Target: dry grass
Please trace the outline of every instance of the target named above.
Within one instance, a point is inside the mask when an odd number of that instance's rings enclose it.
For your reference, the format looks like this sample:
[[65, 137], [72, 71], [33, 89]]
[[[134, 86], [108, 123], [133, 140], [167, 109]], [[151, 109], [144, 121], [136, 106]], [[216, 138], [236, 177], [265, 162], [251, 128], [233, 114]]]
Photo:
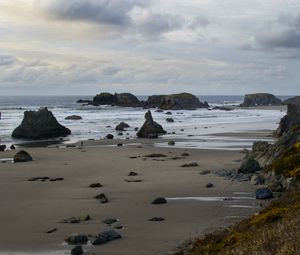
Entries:
[[[254, 216], [239, 223], [231, 228], [211, 234], [205, 236], [201, 239], [195, 241], [189, 254], [194, 255], [269, 255], [300, 255], [300, 189], [284, 193], [279, 199], [275, 201], [268, 207], [257, 215]], [[178, 252], [178, 254], [187, 254], [182, 252]]]

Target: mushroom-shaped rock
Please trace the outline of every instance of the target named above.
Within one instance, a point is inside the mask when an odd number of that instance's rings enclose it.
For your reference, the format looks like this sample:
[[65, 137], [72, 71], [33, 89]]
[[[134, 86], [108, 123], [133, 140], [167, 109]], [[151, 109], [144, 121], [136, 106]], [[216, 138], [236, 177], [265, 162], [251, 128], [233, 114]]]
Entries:
[[154, 121], [153, 119], [150, 111], [148, 111], [145, 115], [146, 122], [145, 120], [145, 122], [138, 132], [137, 135], [139, 138], [157, 138], [159, 135], [166, 134], [166, 132], [161, 125]]
[[13, 131], [12, 136], [13, 138], [34, 139], [44, 139], [70, 135], [71, 131], [67, 128], [58, 123], [58, 122], [54, 116], [51, 111], [46, 108], [42, 108], [37, 111], [24, 111], [24, 117], [21, 124]]
[[14, 161], [15, 163], [24, 162], [28, 162], [33, 160], [30, 154], [27, 152], [23, 150], [18, 152], [17, 152], [14, 157]]

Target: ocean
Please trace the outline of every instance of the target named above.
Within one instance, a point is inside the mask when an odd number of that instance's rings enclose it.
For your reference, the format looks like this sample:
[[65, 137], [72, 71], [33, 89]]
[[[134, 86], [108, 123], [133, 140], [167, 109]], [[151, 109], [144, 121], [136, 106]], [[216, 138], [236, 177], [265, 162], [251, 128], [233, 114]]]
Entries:
[[[26, 143], [30, 141], [11, 139], [11, 134], [14, 128], [20, 124], [23, 118], [24, 111], [29, 110], [36, 110], [42, 107], [48, 107], [53, 113], [59, 122], [71, 130], [73, 134], [63, 139], [65, 143], [75, 142], [80, 140], [95, 139], [103, 139], [106, 135], [110, 133], [121, 139], [128, 139], [135, 138], [136, 131], [134, 131], [134, 127], [140, 127], [144, 122], [144, 115], [147, 110], [140, 108], [128, 108], [105, 106], [98, 107], [90, 106], [83, 106], [75, 102], [79, 99], [91, 99], [91, 96], [0, 96], [0, 110], [1, 114], [0, 127], [0, 143], [5, 145]], [[255, 131], [259, 131], [264, 132], [276, 129], [279, 121], [285, 114], [283, 111], [277, 110], [243, 109], [236, 109], [232, 111], [227, 111], [199, 109], [192, 111], [172, 111], [175, 122], [170, 124], [166, 122], [167, 115], [163, 113], [156, 113], [153, 108], [152, 113], [154, 120], [161, 124], [168, 133], [167, 135], [163, 136], [166, 142], [156, 144], [156, 146], [167, 146], [167, 140], [172, 139], [177, 139], [176, 146], [185, 148], [218, 149], [236, 149], [249, 148], [256, 138], [229, 137], [224, 134], [228, 133], [239, 133]], [[243, 100], [243, 96], [199, 96], [200, 101], [206, 101], [211, 105], [239, 105]], [[131, 127], [121, 135], [113, 128], [122, 121], [128, 123]], [[80, 115], [83, 119], [78, 121], [64, 119], [70, 115]], [[139, 99], [145, 100], [148, 96], [140, 96]], [[271, 142], [273, 138], [263, 138]], [[282, 96], [281, 99], [285, 99], [289, 96]]]

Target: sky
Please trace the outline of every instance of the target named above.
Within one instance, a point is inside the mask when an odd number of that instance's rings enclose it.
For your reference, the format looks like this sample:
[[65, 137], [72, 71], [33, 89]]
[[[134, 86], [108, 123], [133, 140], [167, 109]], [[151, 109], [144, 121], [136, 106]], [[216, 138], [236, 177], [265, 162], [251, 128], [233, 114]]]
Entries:
[[128, 92], [141, 95], [187, 92], [199, 95], [241, 95], [246, 93], [267, 92], [279, 95], [298, 95], [300, 84], [300, 0], [294, 0], [12, 0], [0, 0], [0, 95], [91, 95], [103, 92]]

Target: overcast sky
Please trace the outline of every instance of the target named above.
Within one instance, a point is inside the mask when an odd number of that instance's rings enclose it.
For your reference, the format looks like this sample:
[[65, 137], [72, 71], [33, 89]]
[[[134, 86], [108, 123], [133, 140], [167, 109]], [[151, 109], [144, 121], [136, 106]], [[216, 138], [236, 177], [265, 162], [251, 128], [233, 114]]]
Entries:
[[279, 95], [288, 95], [299, 94], [300, 82], [300, 0], [294, 0], [12, 0], [0, 0], [0, 95], [56, 95], [63, 94], [92, 95], [102, 91], [117, 92], [130, 92], [141, 95], [180, 92], [185, 91], [200, 95], [218, 94], [235, 95], [256, 92], [269, 92]]

